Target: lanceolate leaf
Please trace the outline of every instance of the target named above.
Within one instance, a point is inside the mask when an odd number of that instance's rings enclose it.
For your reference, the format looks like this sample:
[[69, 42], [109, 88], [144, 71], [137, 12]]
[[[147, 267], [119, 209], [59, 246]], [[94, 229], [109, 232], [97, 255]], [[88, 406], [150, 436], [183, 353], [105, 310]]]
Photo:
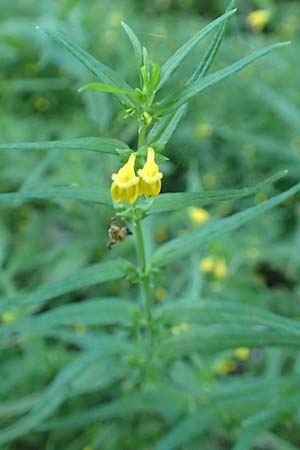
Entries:
[[142, 68], [143, 62], [143, 53], [142, 46], [139, 40], [136, 35], [130, 27], [125, 22], [121, 22], [121, 24], [124, 30], [128, 36], [131, 42], [135, 55], [138, 69]]
[[[188, 104], [183, 105], [177, 110], [169, 115], [162, 117], [160, 121], [153, 126], [147, 138], [148, 143], [151, 144], [157, 142], [164, 147], [169, 141], [177, 129], [181, 121], [184, 117], [188, 109]], [[189, 85], [190, 83], [200, 79], [207, 73], [218, 51], [224, 36], [226, 26], [231, 16], [230, 16], [220, 25], [212, 41], [196, 69], [185, 85]], [[231, 11], [234, 5], [234, 1], [232, 1], [228, 7], [226, 12]]]
[[[115, 87], [127, 90], [132, 90], [132, 89], [125, 80], [124, 80], [113, 70], [92, 56], [75, 43], [69, 38], [63, 34], [58, 31], [55, 31], [47, 28], [43, 28], [43, 31], [51, 37], [58, 41], [60, 43], [84, 65], [85, 67], [105, 84], [111, 85]], [[126, 103], [130, 105], [134, 104], [132, 99], [125, 95], [118, 95], [117, 93], [118, 98]]]
[[257, 326], [262, 326], [272, 331], [285, 332], [296, 335], [300, 337], [300, 323], [275, 314], [263, 309], [235, 302], [224, 301], [204, 300], [197, 302], [193, 302], [186, 300], [175, 301], [171, 302], [164, 305], [158, 309], [157, 313], [166, 323], [171, 325], [178, 324], [185, 322], [192, 324], [210, 325], [217, 325], [221, 323], [224, 325], [238, 324], [246, 327]]
[[253, 62], [257, 59], [269, 53], [274, 50], [289, 44], [288, 42], [271, 45], [248, 56], [225, 68], [207, 76], [180, 89], [154, 105], [154, 111], [158, 114], [164, 115], [169, 113], [174, 110], [177, 110], [180, 106], [184, 104], [193, 97], [203, 91], [222, 80], [223, 80], [234, 74]]
[[29, 318], [13, 321], [12, 323], [0, 326], [0, 345], [1, 347], [7, 338], [10, 345], [11, 341], [18, 341], [20, 337], [37, 336], [46, 336], [61, 329], [61, 327], [73, 327], [79, 324], [87, 326], [94, 325], [117, 325], [130, 326], [132, 323], [132, 316], [136, 309], [133, 303], [119, 298], [112, 298], [103, 298], [87, 300], [77, 303], [73, 303], [54, 308], [47, 312], [35, 315]]
[[0, 432], [0, 444], [2, 445], [23, 435], [40, 424], [44, 420], [57, 410], [69, 395], [69, 385], [74, 380], [85, 370], [88, 365], [100, 358], [101, 353], [94, 351], [85, 354], [63, 368], [46, 390], [40, 396], [29, 413], [12, 425], [6, 428], [2, 428]]
[[[219, 27], [214, 37], [206, 51], [198, 66], [193, 74], [187, 84], [201, 78], [206, 75], [215, 57], [218, 52], [220, 46], [223, 39], [227, 24], [231, 16], [229, 16]], [[229, 5], [226, 12], [228, 12], [232, 10], [235, 2], [232, 0]]]
[[85, 138], [78, 138], [67, 140], [48, 141], [40, 142], [17, 143], [7, 144], [0, 144], [0, 151], [7, 151], [18, 150], [22, 151], [47, 150], [71, 150], [90, 151], [118, 155], [116, 149], [128, 149], [128, 145], [116, 139], [97, 137], [87, 137]]
[[168, 59], [162, 67], [161, 74], [161, 78], [156, 90], [157, 91], [164, 85], [180, 65], [185, 58], [188, 54], [195, 46], [202, 39], [211, 31], [215, 28], [221, 23], [225, 21], [234, 14], [236, 10], [233, 10], [226, 13], [217, 19], [210, 23], [205, 27], [201, 30], [181, 47]]
[[78, 200], [84, 202], [98, 204], [110, 207], [112, 206], [111, 198], [107, 191], [101, 190], [97, 188], [64, 187], [58, 187], [60, 188], [53, 187], [55, 188], [41, 189], [37, 191], [29, 192], [22, 192], [6, 193], [0, 194], [0, 204], [4, 203], [13, 206], [15, 205], [14, 201], [28, 201], [37, 199], [46, 200]]
[[189, 206], [205, 206], [212, 203], [221, 201], [236, 200], [251, 195], [255, 194], [260, 190], [265, 188], [285, 175], [288, 171], [281, 171], [256, 185], [239, 189], [226, 190], [222, 191], [204, 191], [195, 193], [191, 192], [183, 193], [170, 193], [162, 194], [155, 198], [148, 211], [148, 214], [155, 214], [165, 212], [176, 211], [181, 208]]
[[36, 310], [42, 307], [49, 300], [72, 291], [108, 281], [119, 279], [125, 276], [128, 264], [125, 260], [120, 259], [113, 261], [105, 261], [80, 270], [55, 282], [46, 285], [30, 293], [27, 293], [10, 298], [0, 300], [0, 314], [12, 307], [30, 307]]
[[206, 225], [184, 236], [174, 239], [163, 245], [157, 250], [152, 258], [152, 265], [163, 265], [178, 259], [187, 254], [201, 247], [208, 242], [223, 234], [236, 229], [248, 221], [262, 213], [269, 210], [300, 191], [300, 184], [298, 184], [287, 191], [257, 206], [250, 208], [226, 218]]
[[256, 326], [247, 327], [240, 325], [231, 324], [224, 325], [191, 326], [191, 328], [177, 336], [170, 337], [161, 343], [161, 352], [166, 356], [176, 357], [188, 355], [194, 352], [198, 352], [210, 354], [240, 347], [257, 347], [261, 348], [266, 347], [291, 347], [300, 348], [300, 336], [292, 333], [266, 330], [262, 327]]
[[136, 91], [132, 90], [128, 90], [100, 83], [90, 83], [83, 86], [79, 89], [79, 93], [85, 90], [97, 90], [102, 92], [113, 93], [124, 94], [137, 97], [140, 94]]

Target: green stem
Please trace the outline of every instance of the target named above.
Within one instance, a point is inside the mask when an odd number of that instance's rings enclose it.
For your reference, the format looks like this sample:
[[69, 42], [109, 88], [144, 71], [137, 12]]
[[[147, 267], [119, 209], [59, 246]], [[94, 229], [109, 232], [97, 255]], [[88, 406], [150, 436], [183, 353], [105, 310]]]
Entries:
[[141, 124], [139, 128], [138, 137], [138, 149], [144, 145], [145, 141], [147, 126], [148, 125]]
[[135, 220], [135, 232], [138, 252], [140, 261], [141, 273], [141, 285], [143, 293], [145, 304], [146, 313], [149, 331], [152, 338], [153, 327], [152, 329], [152, 296], [150, 282], [150, 278], [147, 266], [147, 259], [146, 255], [144, 238], [143, 234], [140, 220]]

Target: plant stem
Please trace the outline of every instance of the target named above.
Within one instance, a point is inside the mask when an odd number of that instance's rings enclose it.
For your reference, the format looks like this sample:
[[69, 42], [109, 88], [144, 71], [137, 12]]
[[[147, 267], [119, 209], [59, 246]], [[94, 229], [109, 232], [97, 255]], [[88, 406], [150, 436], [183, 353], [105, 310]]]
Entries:
[[145, 304], [146, 313], [149, 330], [151, 338], [153, 333], [152, 320], [152, 296], [150, 283], [150, 279], [147, 266], [147, 259], [146, 255], [144, 238], [140, 220], [135, 220], [135, 232], [138, 252], [140, 261], [141, 273], [141, 285], [143, 293]]
[[144, 145], [145, 141], [147, 125], [145, 125], [141, 124], [139, 128], [138, 137], [138, 149]]

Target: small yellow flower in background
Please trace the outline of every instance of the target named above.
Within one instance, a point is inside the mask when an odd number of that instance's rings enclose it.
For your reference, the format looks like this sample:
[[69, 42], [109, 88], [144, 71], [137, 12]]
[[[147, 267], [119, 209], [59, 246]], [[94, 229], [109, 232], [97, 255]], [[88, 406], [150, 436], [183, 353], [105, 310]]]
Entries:
[[217, 181], [217, 177], [215, 173], [211, 172], [209, 172], [203, 176], [202, 179], [203, 185], [207, 188], [212, 188], [216, 185]]
[[155, 298], [158, 302], [162, 302], [166, 299], [167, 295], [167, 290], [162, 287], [158, 287], [155, 291]]
[[234, 361], [230, 358], [227, 358], [222, 361], [221, 361], [216, 370], [217, 374], [221, 375], [222, 376], [230, 373], [234, 371], [236, 367], [236, 365]]
[[201, 123], [195, 126], [195, 133], [197, 137], [202, 138], [207, 138], [211, 137], [213, 132], [212, 128], [209, 124], [205, 123]]
[[190, 328], [190, 324], [185, 322], [182, 323], [171, 327], [171, 333], [176, 336], [177, 335], [181, 334], [181, 333], [186, 331]]
[[95, 448], [90, 445], [86, 445], [81, 449], [84, 450], [95, 450], [93, 449]]
[[76, 334], [81, 335], [85, 333], [86, 333], [87, 329], [86, 325], [84, 324], [76, 324], [75, 326], [75, 330]]
[[49, 108], [49, 102], [46, 98], [42, 97], [39, 97], [35, 100], [34, 105], [35, 109], [39, 110], [37, 111], [43, 112], [47, 111]]
[[268, 197], [266, 193], [264, 192], [260, 192], [257, 194], [256, 195], [254, 199], [255, 203], [258, 204], [262, 203], [268, 200]]
[[242, 361], [244, 361], [248, 359], [250, 354], [250, 349], [246, 347], [241, 347], [234, 350], [233, 355], [238, 359]]
[[188, 209], [188, 213], [191, 221], [194, 225], [200, 225], [204, 223], [209, 217], [209, 213], [204, 209], [202, 208], [192, 207]]
[[213, 258], [209, 257], [205, 257], [207, 258], [204, 258], [200, 261], [199, 266], [200, 271], [201, 271], [205, 273], [210, 273], [213, 269], [214, 265], [214, 261]]
[[214, 277], [218, 280], [220, 280], [226, 277], [227, 273], [227, 268], [226, 261], [223, 259], [217, 259], [210, 257], [204, 257], [199, 263], [199, 270], [204, 273], [208, 274], [212, 273]]
[[258, 32], [263, 30], [267, 23], [268, 23], [271, 16], [271, 12], [267, 10], [261, 9], [259, 10], [255, 10], [248, 14], [247, 18], [246, 19], [247, 24], [251, 27], [252, 30]]
[[138, 170], [138, 174], [140, 178], [139, 187], [139, 195], [145, 195], [146, 197], [153, 196], [157, 196], [161, 189], [161, 179], [163, 176], [154, 160], [155, 160], [155, 152], [153, 148], [149, 146], [148, 150], [146, 163], [143, 168]]
[[121, 11], [114, 11], [110, 14], [109, 19], [109, 24], [112, 26], [119, 26], [123, 18], [123, 15]]
[[224, 259], [220, 259], [216, 260], [214, 268], [214, 272], [213, 272], [216, 279], [222, 279], [226, 277], [227, 273], [227, 267], [226, 263]]
[[15, 314], [11, 311], [5, 311], [1, 316], [1, 322], [5, 324], [8, 324], [15, 320], [16, 318]]
[[139, 194], [139, 177], [137, 177], [134, 170], [134, 166], [136, 157], [135, 154], [131, 154], [127, 162], [118, 172], [113, 174], [112, 177], [113, 182], [111, 187], [111, 191], [112, 197], [115, 202], [121, 202], [119, 201], [128, 202], [132, 204], [136, 201]]

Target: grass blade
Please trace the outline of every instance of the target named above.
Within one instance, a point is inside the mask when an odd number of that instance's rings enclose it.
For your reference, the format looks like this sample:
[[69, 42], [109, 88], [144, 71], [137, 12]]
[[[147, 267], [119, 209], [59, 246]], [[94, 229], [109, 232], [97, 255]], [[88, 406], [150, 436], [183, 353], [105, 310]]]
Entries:
[[[147, 212], [150, 215], [165, 212], [177, 211], [178, 209], [190, 206], [204, 206], [216, 202], [232, 200], [237, 200], [255, 194], [262, 189], [264, 189], [279, 179], [286, 175], [287, 171], [281, 171], [254, 186], [246, 187], [240, 189], [236, 189], [220, 191], [204, 191], [196, 193], [192, 192], [182, 193], [170, 193], [162, 194], [155, 198]], [[1, 203], [1, 196], [0, 201]]]

